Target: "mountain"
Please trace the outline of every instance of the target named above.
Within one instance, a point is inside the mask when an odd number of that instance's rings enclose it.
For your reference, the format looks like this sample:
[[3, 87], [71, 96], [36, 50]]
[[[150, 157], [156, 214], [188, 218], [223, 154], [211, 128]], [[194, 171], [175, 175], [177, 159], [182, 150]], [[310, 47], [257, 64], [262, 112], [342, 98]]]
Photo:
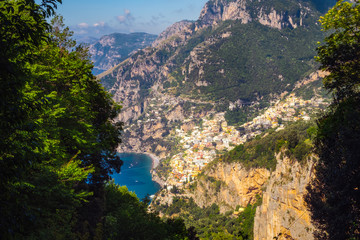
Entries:
[[316, 67], [313, 57], [315, 54], [316, 42], [322, 40], [324, 36], [317, 21], [322, 12], [317, 10], [318, 1], [298, 0], [275, 1], [213, 0], [206, 4], [196, 22], [177, 23], [171, 28], [176, 30], [163, 33], [153, 46], [139, 51], [125, 61], [99, 76], [102, 82], [107, 86], [112, 86], [110, 90], [116, 101], [123, 102], [124, 111], [121, 119], [125, 121], [141, 115], [144, 109], [144, 103], [149, 96], [149, 91], [155, 90], [171, 96], [207, 102], [214, 102], [218, 109], [227, 112], [227, 118], [231, 123], [244, 122], [240, 113], [228, 109], [230, 105], [234, 104], [238, 107], [243, 106], [242, 112], [250, 112], [247, 106], [267, 106], [269, 101], [276, 98], [286, 91], [291, 91], [296, 82], [310, 74]]
[[[226, 0], [213, 0], [206, 3], [196, 22], [185, 21], [176, 23], [163, 32], [151, 47], [140, 50], [115, 67], [99, 75], [101, 81], [114, 96], [114, 100], [122, 103], [123, 109], [119, 119], [125, 122], [124, 142], [121, 149], [132, 151], [150, 151], [165, 156], [170, 156], [175, 144], [172, 132], [179, 125], [179, 121], [187, 120], [198, 123], [200, 119], [214, 113], [222, 112], [228, 124], [240, 126], [256, 117], [258, 113], [292, 92], [309, 100], [313, 97], [321, 95], [321, 74], [313, 74], [318, 67], [314, 59], [317, 42], [324, 38], [324, 34], [320, 29], [318, 19], [323, 13], [317, 9], [323, 7], [318, 1], [300, 0], [272, 1]], [[309, 83], [299, 88], [300, 82]], [[329, 0], [328, 7], [334, 2]]]
[[94, 37], [86, 36], [75, 36], [76, 42], [80, 44], [82, 43], [85, 44], [94, 44], [95, 42], [99, 41], [99, 39]]
[[195, 21], [184, 20], [183, 21], [177, 22], [174, 24], [170, 26], [158, 36], [158, 37], [154, 42], [152, 45], [154, 47], [158, 46], [161, 42], [176, 34], [180, 33], [183, 29], [191, 25]]
[[90, 53], [92, 56], [91, 60], [93, 61], [94, 65], [94, 74], [98, 74], [111, 68], [118, 64], [129, 57], [136, 51], [140, 49], [144, 48], [152, 44], [152, 43], [158, 36], [146, 33], [134, 33], [128, 34], [116, 33], [111, 34], [103, 36], [97, 41], [91, 44], [89, 48]]
[[[228, 210], [248, 222], [255, 227], [250, 230], [256, 239], [272, 239], [279, 234], [292, 236], [296, 239], [311, 239], [313, 228], [302, 197], [311, 174], [313, 157], [309, 155], [311, 142], [306, 129], [289, 129], [285, 126], [299, 120], [309, 121], [327, 105], [327, 97], [321, 87], [321, 79], [328, 73], [317, 71], [318, 65], [314, 60], [318, 40], [322, 41], [325, 36], [318, 22], [319, 18], [335, 1], [299, 0], [211, 0], [206, 3], [197, 21], [184, 21], [176, 23], [165, 30], [151, 46], [138, 51], [126, 60], [99, 76], [100, 80], [108, 85], [115, 101], [121, 102], [123, 108], [119, 120], [124, 121], [123, 143], [118, 150], [128, 152], [151, 152], [161, 159], [159, 166], [153, 170], [153, 177], [164, 187], [155, 197], [153, 206], [164, 215], [177, 216], [182, 213], [190, 219], [199, 218], [202, 225], [197, 227], [204, 238], [208, 237], [203, 225], [212, 226], [208, 216], [206, 220], [198, 216], [189, 216], [189, 212], [199, 213], [198, 206], [203, 207], [213, 215], [220, 213], [228, 220]], [[249, 218], [238, 211], [239, 206]], [[249, 232], [244, 231], [240, 235], [245, 237]], [[279, 133], [287, 136], [277, 138]], [[295, 167], [292, 172], [290, 165]]]
[[[160, 191], [153, 200], [152, 207], [157, 211], [163, 212], [167, 216], [182, 216], [188, 226], [195, 226], [200, 239], [209, 239], [215, 233], [225, 232], [230, 235], [228, 239], [235, 239], [240, 236], [244, 237], [239, 239], [280, 239], [314, 239], [312, 235], [314, 228], [310, 221], [310, 214], [305, 205], [303, 196], [306, 186], [311, 178], [314, 164], [314, 156], [307, 151], [293, 151], [310, 142], [306, 130], [312, 124], [299, 122], [279, 131], [270, 131], [258, 138], [239, 146], [208, 164], [197, 178], [182, 190], [175, 191], [170, 188], [165, 188]], [[266, 168], [266, 162], [260, 162], [265, 159], [273, 164], [272, 169]], [[280, 144], [280, 139], [288, 141], [289, 145], [284, 142]], [[247, 159], [238, 156], [247, 155]]]

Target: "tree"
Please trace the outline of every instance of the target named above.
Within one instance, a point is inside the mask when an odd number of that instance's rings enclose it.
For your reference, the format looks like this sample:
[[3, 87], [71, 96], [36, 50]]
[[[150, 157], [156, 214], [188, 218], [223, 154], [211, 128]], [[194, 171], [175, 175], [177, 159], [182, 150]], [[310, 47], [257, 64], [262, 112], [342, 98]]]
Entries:
[[[86, 48], [76, 45], [71, 38], [71, 32], [63, 26], [61, 17], [55, 17], [52, 27], [46, 22], [46, 18], [52, 16], [59, 0], [43, 0], [40, 5], [30, 0], [5, 1], [1, 0], [0, 5], [0, 130], [1, 137], [0, 146], [0, 235], [7, 239], [73, 239], [78, 225], [83, 224], [87, 219], [92, 230], [90, 234], [94, 235], [102, 215], [104, 202], [104, 182], [109, 179], [109, 174], [113, 171], [119, 171], [122, 163], [114, 150], [120, 142], [121, 123], [112, 123], [120, 109], [91, 73], [92, 65], [89, 59]], [[91, 218], [84, 208], [95, 214]]]
[[184, 222], [180, 219], [171, 219], [163, 220], [156, 214], [148, 211], [148, 204], [140, 201], [133, 192], [129, 192], [126, 186], [119, 186], [110, 181], [105, 187], [106, 205], [104, 217], [104, 233], [103, 238], [116, 240], [125, 239], [172, 239], [176, 240], [185, 239], [196, 239], [194, 229], [186, 229]]
[[325, 44], [319, 47], [317, 60], [321, 63], [321, 69], [329, 72], [330, 74], [324, 78], [324, 85], [334, 96], [335, 104], [343, 99], [351, 96], [359, 92], [360, 78], [360, 41], [359, 43], [360, 35], [359, 23], [360, 17], [360, 10], [359, 1], [357, 0], [353, 4], [343, 1], [339, 1], [325, 16], [320, 19], [324, 31], [333, 31], [329, 36], [325, 38]]
[[360, 5], [358, 0], [354, 4], [343, 1], [339, 1], [321, 20], [324, 30], [331, 31], [324, 44], [318, 48], [318, 60], [321, 64], [321, 69], [330, 72], [324, 80], [324, 86], [334, 97], [333, 101], [326, 114], [318, 120], [318, 129], [315, 141], [315, 151], [319, 157], [315, 170], [315, 175], [309, 186], [305, 199], [311, 212], [313, 222], [317, 229], [314, 234], [316, 239], [360, 239], [360, 140], [360, 96], [359, 92], [360, 74]]

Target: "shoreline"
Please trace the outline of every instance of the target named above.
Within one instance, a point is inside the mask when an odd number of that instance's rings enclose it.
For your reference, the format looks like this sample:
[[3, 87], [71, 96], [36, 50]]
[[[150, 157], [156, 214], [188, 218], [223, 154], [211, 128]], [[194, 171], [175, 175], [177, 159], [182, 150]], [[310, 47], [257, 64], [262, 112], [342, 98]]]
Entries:
[[152, 159], [152, 166], [151, 170], [153, 170], [158, 166], [160, 162], [159, 158], [155, 155], [151, 153], [148, 153], [144, 152], [143, 154], [147, 155], [148, 156]]

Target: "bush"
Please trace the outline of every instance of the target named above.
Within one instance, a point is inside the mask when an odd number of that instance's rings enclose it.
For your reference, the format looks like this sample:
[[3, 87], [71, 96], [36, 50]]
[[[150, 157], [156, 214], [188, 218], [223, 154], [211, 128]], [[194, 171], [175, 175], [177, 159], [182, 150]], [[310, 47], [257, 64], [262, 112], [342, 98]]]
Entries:
[[[270, 169], [274, 169], [276, 166], [275, 154], [284, 149], [287, 156], [292, 157], [299, 161], [303, 160], [304, 158], [312, 149], [311, 136], [313, 132], [313, 123], [310, 123], [302, 121], [297, 122], [289, 125], [283, 130], [276, 132], [272, 130], [267, 131], [268, 135], [264, 136], [265, 134], [258, 136], [254, 139], [243, 144], [237, 146], [232, 150], [221, 157], [226, 162], [241, 162], [247, 168], [264, 167]], [[312, 129], [309, 131], [306, 129]]]

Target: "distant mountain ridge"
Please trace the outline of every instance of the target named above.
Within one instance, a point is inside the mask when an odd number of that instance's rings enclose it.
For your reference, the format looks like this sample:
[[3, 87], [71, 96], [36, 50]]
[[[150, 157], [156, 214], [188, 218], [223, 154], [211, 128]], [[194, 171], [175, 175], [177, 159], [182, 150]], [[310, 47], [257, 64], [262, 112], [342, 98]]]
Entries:
[[150, 34], [146, 33], [132, 33], [128, 34], [118, 33], [114, 33], [112, 34], [103, 36], [96, 42], [91, 44], [89, 48], [90, 53], [92, 56], [91, 60], [93, 61], [94, 65], [94, 74], [96, 75], [113, 67], [129, 57], [135, 52], [140, 49], [144, 48], [151, 45], [153, 41], [157, 38], [157, 35]]

